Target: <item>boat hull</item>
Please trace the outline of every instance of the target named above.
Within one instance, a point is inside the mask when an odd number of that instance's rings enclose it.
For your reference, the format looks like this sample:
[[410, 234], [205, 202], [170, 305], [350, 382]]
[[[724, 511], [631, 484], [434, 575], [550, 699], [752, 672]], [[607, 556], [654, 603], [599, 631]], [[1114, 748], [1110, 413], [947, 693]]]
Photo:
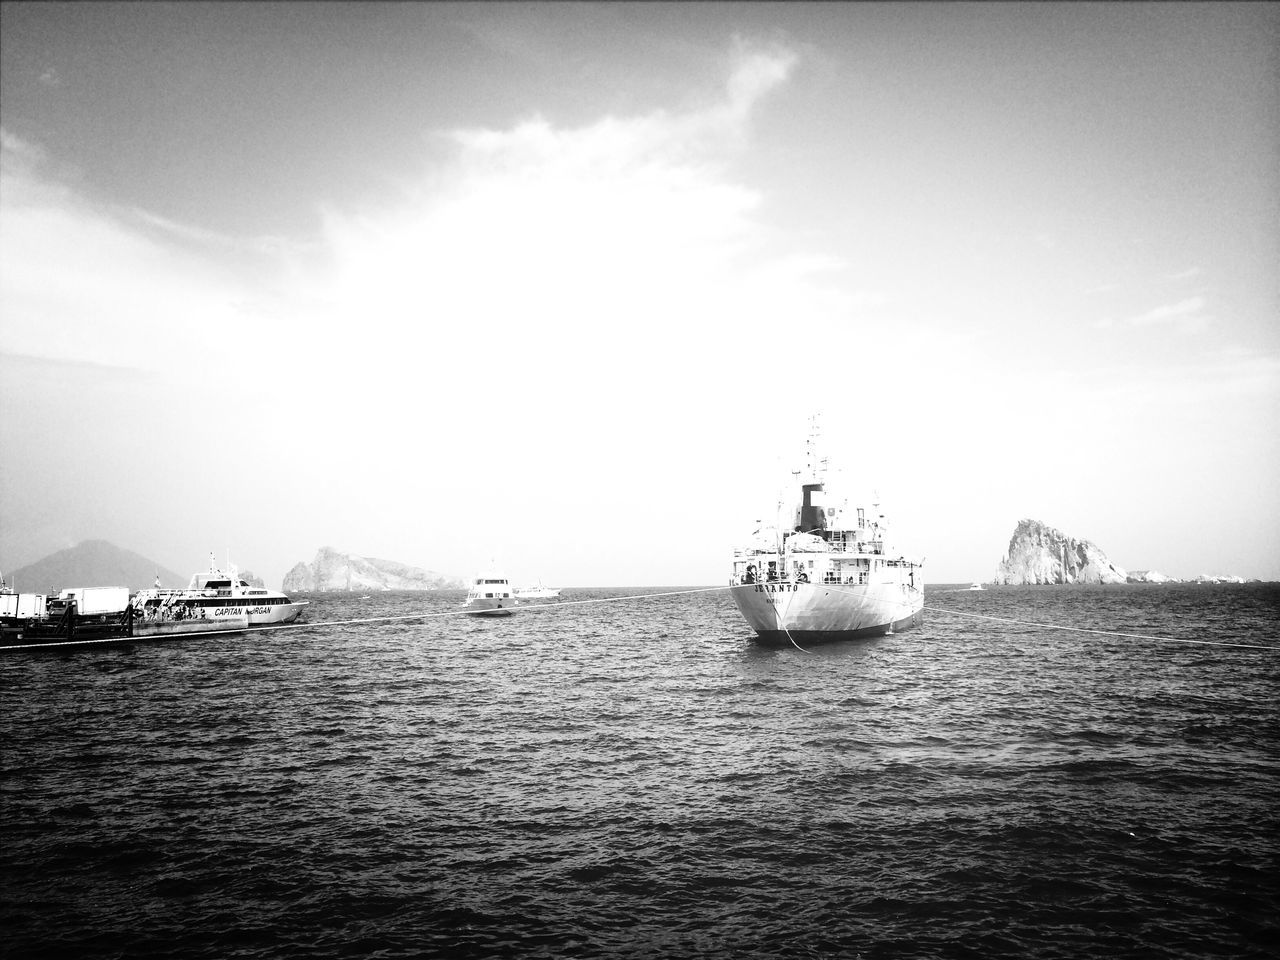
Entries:
[[100, 621], [95, 618], [80, 621], [28, 621], [23, 624], [4, 624], [0, 634], [0, 647], [18, 649], [54, 648], [125, 642], [137, 639], [163, 639], [180, 636], [202, 636], [227, 633], [242, 633], [249, 629], [248, 617], [242, 614], [232, 617], [154, 620], [147, 621], [124, 615]]
[[919, 589], [896, 582], [861, 585], [777, 582], [734, 585], [730, 589], [738, 609], [762, 641], [770, 643], [824, 643], [880, 636], [917, 626], [924, 622], [923, 594]]
[[245, 605], [243, 609], [248, 618], [248, 622], [250, 626], [285, 624], [296, 621], [309, 601], [292, 601], [284, 603], [274, 602], [270, 604], [254, 605]]
[[517, 611], [515, 603], [509, 598], [498, 599], [484, 598], [468, 600], [464, 605], [464, 613], [471, 616], [492, 617], [501, 617], [514, 615]]
[[229, 617], [212, 620], [161, 621], [133, 623], [132, 636], [140, 638], [173, 636], [187, 634], [201, 635], [215, 633], [227, 633], [242, 632], [249, 628], [249, 621], [247, 616], [242, 615], [238, 617]]
[[296, 621], [310, 601], [271, 600], [264, 602], [250, 602], [245, 598], [229, 597], [209, 598], [198, 592], [177, 592], [167, 596], [163, 604], [158, 605], [154, 601], [138, 603], [139, 615], [137, 622], [143, 623], [184, 622], [190, 620], [202, 623], [218, 624], [225, 621], [234, 622], [245, 620], [251, 627], [287, 624]]

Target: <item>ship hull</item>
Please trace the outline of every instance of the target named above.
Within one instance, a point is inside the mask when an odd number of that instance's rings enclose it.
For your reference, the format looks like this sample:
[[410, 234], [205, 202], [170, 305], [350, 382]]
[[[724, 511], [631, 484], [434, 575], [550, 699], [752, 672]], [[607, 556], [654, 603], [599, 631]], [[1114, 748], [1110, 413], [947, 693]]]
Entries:
[[475, 598], [467, 601], [464, 605], [463, 613], [471, 616], [492, 617], [501, 617], [514, 615], [517, 611], [515, 602], [508, 598], [504, 598], [500, 600], [491, 598]]
[[137, 638], [173, 636], [187, 634], [233, 633], [245, 631], [250, 625], [247, 616], [242, 615], [238, 617], [221, 618], [210, 620], [195, 620], [133, 623], [132, 635]]
[[249, 626], [271, 625], [292, 623], [297, 620], [301, 614], [308, 601], [291, 601], [284, 603], [274, 602], [269, 604], [253, 605], [246, 605], [242, 607], [248, 617]]
[[235, 622], [245, 618], [250, 627], [288, 624], [297, 620], [310, 601], [297, 601], [235, 597], [210, 598], [197, 591], [180, 591], [166, 597], [163, 606], [152, 600], [140, 604], [140, 622], [163, 622], [173, 620], [176, 612], [182, 619], [208, 623]]
[[95, 618], [82, 621], [28, 622], [19, 625], [4, 624], [0, 634], [0, 646], [11, 649], [78, 646], [130, 641], [137, 639], [162, 639], [179, 636], [206, 636], [214, 634], [245, 632], [250, 626], [246, 614], [241, 616], [198, 619], [143, 621], [122, 615], [102, 622]]
[[923, 593], [918, 589], [895, 582], [864, 585], [780, 582], [743, 584], [731, 587], [731, 592], [740, 612], [762, 641], [769, 643], [826, 643], [880, 636], [917, 626], [924, 622]]

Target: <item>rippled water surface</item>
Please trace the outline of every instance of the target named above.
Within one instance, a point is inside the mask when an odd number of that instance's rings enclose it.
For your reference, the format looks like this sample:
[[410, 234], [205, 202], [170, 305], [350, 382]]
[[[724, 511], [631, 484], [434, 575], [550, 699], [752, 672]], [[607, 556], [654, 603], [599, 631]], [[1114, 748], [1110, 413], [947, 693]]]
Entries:
[[[888, 637], [807, 651], [758, 647], [724, 591], [528, 610], [509, 620], [434, 618], [104, 647], [68, 653], [0, 653], [3, 830], [0, 845], [4, 954], [9, 956], [608, 957], [1269, 957], [1280, 951], [1280, 720], [1280, 651], [1145, 641], [966, 618], [961, 613], [1195, 640], [1280, 645], [1280, 593], [1273, 585], [929, 590], [927, 626]], [[392, 595], [370, 599], [312, 597], [311, 622], [453, 610], [461, 596]], [[604, 598], [638, 591], [565, 591], [562, 600]]]

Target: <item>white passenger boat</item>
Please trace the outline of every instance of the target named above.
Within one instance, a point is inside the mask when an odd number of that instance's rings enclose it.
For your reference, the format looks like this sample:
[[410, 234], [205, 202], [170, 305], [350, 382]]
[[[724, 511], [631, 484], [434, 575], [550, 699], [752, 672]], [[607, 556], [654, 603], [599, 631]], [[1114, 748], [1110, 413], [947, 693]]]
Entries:
[[969, 589], [971, 591], [980, 591], [984, 590], [984, 586], [981, 583], [973, 582]]
[[536, 587], [524, 587], [515, 589], [514, 594], [517, 599], [549, 599], [559, 597], [560, 593], [559, 589], [544, 587], [540, 580]]
[[516, 608], [519, 603], [507, 578], [494, 573], [482, 573], [474, 579], [463, 605], [465, 614], [477, 616], [510, 616], [517, 612]]
[[253, 586], [240, 576], [235, 566], [229, 565], [227, 573], [219, 569], [211, 555], [209, 571], [194, 574], [186, 589], [165, 589], [157, 585], [133, 596], [135, 623], [163, 622], [170, 620], [224, 621], [235, 622], [245, 618], [249, 627], [284, 624], [296, 621], [309, 601], [294, 601], [281, 592]]
[[887, 539], [887, 524], [877, 502], [869, 514], [863, 507], [852, 507], [826, 490], [825, 461], [818, 461], [816, 420], [808, 442], [808, 469], [792, 503], [779, 502], [779, 522], [770, 544], [758, 541], [734, 553], [730, 591], [741, 613], [764, 642], [800, 645], [884, 635], [923, 623], [923, 563], [893, 550]]

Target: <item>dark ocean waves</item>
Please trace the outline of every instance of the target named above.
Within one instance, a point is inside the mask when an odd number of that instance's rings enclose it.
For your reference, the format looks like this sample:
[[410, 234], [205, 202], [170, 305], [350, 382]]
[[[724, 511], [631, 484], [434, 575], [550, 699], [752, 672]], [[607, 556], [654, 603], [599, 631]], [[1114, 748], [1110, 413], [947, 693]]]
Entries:
[[[4, 707], [0, 864], [6, 956], [157, 957], [1033, 957], [1261, 957], [1274, 955], [1279, 933], [1277, 652], [1149, 642], [932, 614], [924, 629], [810, 651], [757, 647], [722, 592], [524, 611], [512, 620], [428, 619], [308, 627], [297, 632], [136, 644], [65, 654], [7, 654], [0, 667]], [[1280, 632], [1275, 589], [1249, 585], [939, 592], [937, 605], [986, 616], [1110, 631], [1270, 644]], [[310, 621], [368, 619], [454, 610], [458, 597], [388, 596], [368, 601], [313, 597]]]

